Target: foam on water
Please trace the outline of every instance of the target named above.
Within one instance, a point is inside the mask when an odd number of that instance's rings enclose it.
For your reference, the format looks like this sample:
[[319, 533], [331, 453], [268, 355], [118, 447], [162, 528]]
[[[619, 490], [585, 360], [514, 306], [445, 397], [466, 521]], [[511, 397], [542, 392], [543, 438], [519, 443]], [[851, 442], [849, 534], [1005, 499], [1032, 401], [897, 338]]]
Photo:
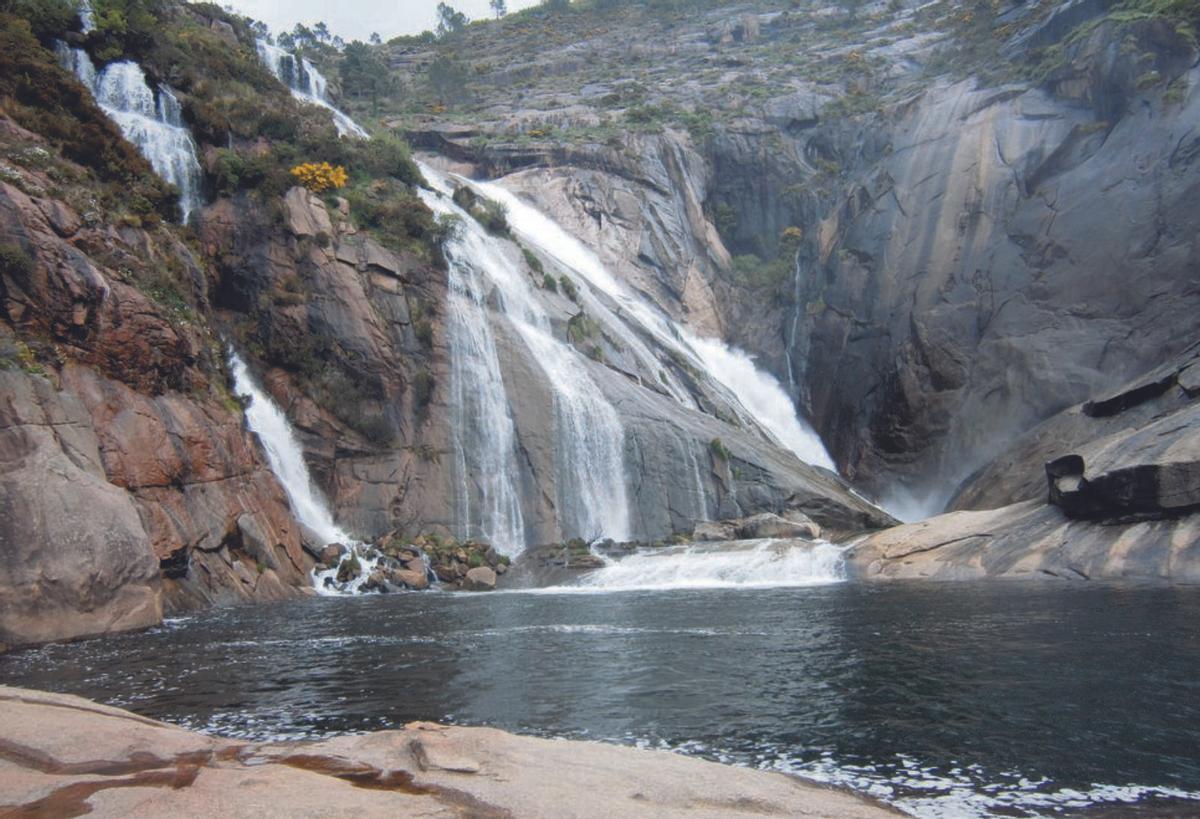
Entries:
[[714, 589], [753, 589], [818, 586], [842, 582], [844, 578], [842, 554], [845, 548], [823, 541], [804, 543], [771, 539], [727, 543], [690, 545], [638, 551], [628, 556], [612, 560], [605, 566], [587, 574], [575, 585], [555, 586], [526, 590], [513, 589], [510, 593], [541, 594], [565, 594]]

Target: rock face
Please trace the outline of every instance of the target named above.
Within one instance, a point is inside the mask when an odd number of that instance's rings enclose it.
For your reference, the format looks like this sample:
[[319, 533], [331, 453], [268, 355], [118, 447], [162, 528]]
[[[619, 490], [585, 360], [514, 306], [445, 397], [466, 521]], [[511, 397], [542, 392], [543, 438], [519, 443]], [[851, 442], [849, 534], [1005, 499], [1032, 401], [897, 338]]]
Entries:
[[[23, 166], [0, 183], [0, 237], [8, 253], [0, 278], [0, 461], [0, 589], [0, 641], [10, 646], [156, 625], [164, 614], [224, 602], [278, 599], [304, 593], [310, 564], [284, 494], [244, 428], [240, 408], [228, 401], [221, 355], [199, 313], [206, 304], [206, 277], [191, 251], [168, 231], [106, 225], [94, 214], [82, 219], [66, 200], [46, 196], [49, 179]], [[0, 140], [35, 147], [39, 139], [0, 118]], [[179, 296], [176, 307], [150, 297], [168, 286]], [[83, 175], [61, 160], [55, 160], [70, 180]], [[62, 196], [77, 200], [83, 193], [66, 185]]]
[[[900, 4], [857, 18], [836, 7], [754, 16], [752, 28], [728, 8], [698, 12], [694, 20], [663, 28], [651, 15], [629, 10], [576, 27], [570, 47], [531, 42], [529, 55], [515, 50], [524, 33], [513, 26], [492, 37], [483, 28], [468, 35], [489, 98], [470, 134], [424, 120], [415, 136], [524, 193], [600, 246], [607, 261], [669, 313], [702, 329], [717, 328], [772, 369], [820, 431], [844, 475], [875, 494], [939, 511], [955, 485], [1039, 421], [1163, 362], [1190, 343], [1200, 306], [1195, 280], [1198, 185], [1194, 123], [1200, 114], [1195, 47], [1175, 20], [1149, 13], [1131, 19], [1103, 1], [1056, 6], [1001, 3], [994, 20], [976, 30]], [[770, 260], [790, 227], [801, 237], [793, 269], [756, 285], [729, 256]], [[621, 79], [587, 86], [598, 60], [611, 76], [626, 77], [626, 59], [653, 60], [654, 88]], [[599, 139], [572, 134], [615, 124], [642, 133]], [[398, 47], [393, 62], [403, 72], [412, 65]], [[564, 88], [563, 76], [579, 76], [578, 92]], [[519, 70], [521, 98], [508, 89]]]
[[846, 558], [851, 577], [869, 581], [911, 579], [954, 580], [1005, 578], [1086, 580], [1101, 579], [1150, 579], [1189, 583], [1200, 583], [1200, 515], [1115, 525], [1085, 520], [1072, 520], [1059, 508], [1040, 501], [1029, 501], [988, 511], [947, 513], [916, 524], [902, 525], [871, 536], [848, 552]]
[[865, 578], [927, 577], [945, 579], [1005, 576], [1052, 576], [1079, 579], [1102, 578], [1153, 578], [1187, 582], [1200, 582], [1200, 393], [1194, 389], [1192, 369], [1200, 365], [1200, 349], [1194, 345], [1189, 352], [1110, 393], [1059, 413], [1016, 441], [1004, 456], [975, 475], [961, 489], [953, 504], [959, 508], [985, 511], [959, 511], [874, 535], [852, 550], [847, 561]]
[[646, 751], [588, 742], [567, 742], [521, 737], [486, 728], [455, 728], [416, 722], [400, 730], [308, 743], [250, 745], [191, 732], [72, 696], [0, 687], [0, 727], [16, 758], [0, 775], [0, 808], [40, 815], [90, 814], [123, 817], [236, 815], [287, 816], [578, 816], [817, 816], [846, 819], [899, 815], [866, 800], [778, 774], [724, 766], [662, 751]]

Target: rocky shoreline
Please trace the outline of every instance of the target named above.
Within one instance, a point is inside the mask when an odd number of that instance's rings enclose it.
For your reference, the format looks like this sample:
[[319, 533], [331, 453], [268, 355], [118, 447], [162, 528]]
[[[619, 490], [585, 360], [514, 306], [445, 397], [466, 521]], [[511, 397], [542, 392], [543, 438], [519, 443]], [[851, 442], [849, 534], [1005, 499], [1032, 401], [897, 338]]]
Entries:
[[18, 816], [70, 815], [121, 816], [373, 816], [490, 817], [687, 816], [692, 817], [765, 816], [878, 817], [898, 815], [894, 810], [860, 797], [779, 774], [723, 765], [674, 754], [587, 742], [535, 739], [488, 728], [464, 728], [417, 722], [396, 730], [303, 743], [243, 743], [193, 732], [73, 696], [0, 686], [0, 813]]

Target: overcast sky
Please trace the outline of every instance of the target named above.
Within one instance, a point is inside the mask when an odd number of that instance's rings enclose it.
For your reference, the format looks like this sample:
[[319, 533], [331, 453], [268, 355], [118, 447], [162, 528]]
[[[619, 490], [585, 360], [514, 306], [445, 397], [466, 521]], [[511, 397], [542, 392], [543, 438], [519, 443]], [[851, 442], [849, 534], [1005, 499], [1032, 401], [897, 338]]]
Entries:
[[[319, 21], [325, 21], [332, 32], [348, 41], [355, 39], [366, 40], [372, 32], [378, 32], [385, 40], [400, 34], [414, 34], [435, 27], [437, 0], [335, 0], [221, 0], [224, 4], [245, 15], [266, 22], [275, 33], [291, 29], [298, 21], [310, 25]], [[450, 5], [465, 13], [473, 20], [492, 15], [488, 0], [449, 0]], [[506, 0], [510, 12], [534, 5], [538, 0]]]

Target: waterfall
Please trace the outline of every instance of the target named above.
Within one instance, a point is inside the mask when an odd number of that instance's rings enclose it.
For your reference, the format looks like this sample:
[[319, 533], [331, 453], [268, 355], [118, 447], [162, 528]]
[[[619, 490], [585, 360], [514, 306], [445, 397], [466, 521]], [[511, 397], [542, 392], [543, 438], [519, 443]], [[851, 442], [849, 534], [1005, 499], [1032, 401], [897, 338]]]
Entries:
[[95, 30], [95, 23], [94, 12], [90, 0], [82, 0], [79, 5], [78, 14], [81, 24], [81, 29], [82, 33], [86, 34]]
[[711, 382], [722, 387], [735, 406], [740, 406], [757, 425], [804, 462], [833, 470], [835, 465], [816, 432], [798, 416], [790, 399], [776, 379], [756, 367], [749, 356], [718, 341], [700, 338], [671, 320], [644, 299], [632, 293], [611, 274], [593, 253], [551, 219], [508, 190], [495, 183], [472, 183], [482, 194], [506, 205], [510, 223], [525, 240], [583, 277], [587, 283], [620, 304], [623, 315], [628, 316], [665, 348], [685, 356], [707, 374]]
[[751, 415], [783, 445], [806, 463], [836, 471], [834, 463], [820, 438], [811, 427], [800, 419], [790, 398], [775, 378], [756, 367], [748, 355], [717, 340], [700, 338], [685, 332], [684, 337], [703, 363], [705, 371], [735, 394]]
[[150, 163], [158, 175], [179, 190], [182, 222], [186, 223], [191, 213], [202, 205], [201, 192], [202, 174], [195, 143], [183, 121], [180, 103], [167, 85], [159, 85], [157, 95], [148, 85], [144, 74], [136, 62], [126, 61], [109, 64], [98, 75], [87, 53], [58, 42], [54, 45], [61, 64], [91, 90], [99, 105]]
[[296, 519], [319, 536], [323, 543], [351, 544], [355, 541], [336, 524], [326, 502], [312, 482], [303, 454], [287, 417], [254, 381], [244, 361], [234, 352], [230, 352], [229, 362], [235, 393], [251, 400], [245, 414], [250, 430], [258, 436], [266, 453], [270, 467], [287, 494]]
[[516, 457], [516, 434], [501, 374], [501, 368], [486, 307], [485, 278], [473, 262], [472, 249], [453, 241], [447, 248], [449, 275], [447, 342], [450, 348], [452, 403], [451, 407], [456, 479], [456, 506], [460, 538], [478, 537], [492, 543], [501, 552], [512, 555], [521, 552], [525, 542]]
[[707, 521], [712, 519], [712, 513], [708, 498], [707, 484], [703, 476], [700, 463], [702, 456], [707, 464], [707, 456], [705, 452], [701, 457], [697, 455], [696, 448], [699, 444], [693, 439], [677, 436], [683, 463], [687, 465], [690, 475], [695, 506], [693, 510], [693, 519], [697, 521]]
[[[420, 193], [425, 202], [440, 216], [456, 215], [460, 223], [447, 245], [453, 291], [469, 302], [450, 314], [449, 342], [454, 359], [473, 354], [475, 361], [452, 365], [462, 380], [477, 366], [499, 368], [499, 360], [490, 329], [486, 331], [488, 298], [494, 293], [499, 316], [529, 350], [531, 361], [541, 368], [553, 393], [557, 464], [559, 521], [565, 537], [628, 539], [631, 530], [624, 464], [625, 433], [619, 417], [589, 376], [587, 360], [572, 346], [554, 336], [549, 317], [515, 257], [515, 247], [492, 236], [448, 199], [449, 185], [436, 171], [423, 165], [422, 170], [439, 191]], [[456, 448], [479, 448], [474, 457], [486, 463], [505, 465], [487, 480], [498, 484], [499, 496], [519, 498], [514, 460], [514, 433], [509, 402], [498, 377], [482, 384], [463, 380], [455, 388], [475, 392], [474, 402], [461, 407], [455, 428]], [[481, 508], [481, 529], [502, 532], [512, 521], [507, 502], [497, 509]], [[458, 477], [460, 497], [478, 477], [465, 468]]]
[[289, 88], [294, 97], [306, 103], [319, 106], [331, 112], [335, 126], [341, 136], [351, 135], [368, 139], [368, 133], [352, 119], [332, 105], [327, 98], [327, 81], [311, 62], [263, 40], [258, 40], [256, 44], [260, 59], [283, 84]]

